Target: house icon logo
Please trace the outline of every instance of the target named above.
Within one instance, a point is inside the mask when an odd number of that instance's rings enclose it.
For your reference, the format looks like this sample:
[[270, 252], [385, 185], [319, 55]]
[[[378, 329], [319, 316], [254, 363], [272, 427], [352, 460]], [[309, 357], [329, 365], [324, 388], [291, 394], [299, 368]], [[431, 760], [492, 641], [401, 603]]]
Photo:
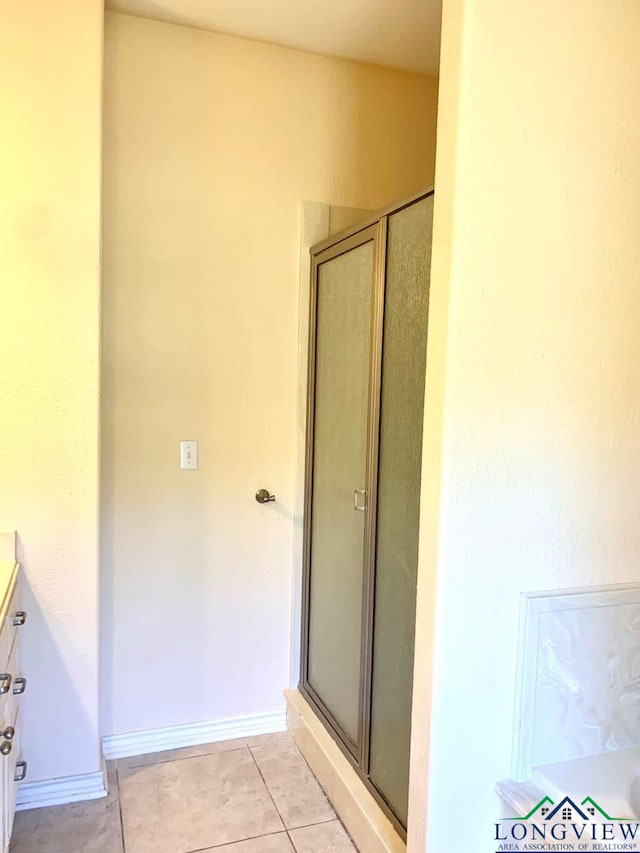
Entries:
[[577, 820], [588, 822], [595, 820], [618, 821], [630, 821], [630, 818], [619, 818], [611, 817], [591, 796], [587, 797], [578, 805], [568, 795], [557, 805], [550, 797], [545, 796], [528, 814], [522, 817], [508, 819], [512, 820], [537, 820], [571, 822]]
[[[528, 813], [519, 817], [504, 818], [495, 825], [495, 852], [556, 849], [569, 851], [608, 850], [640, 851], [640, 822], [633, 818], [611, 816], [597, 800], [590, 796], [580, 799], [566, 796], [556, 803], [550, 796], [544, 796]], [[557, 846], [556, 842], [563, 842], [564, 846]]]

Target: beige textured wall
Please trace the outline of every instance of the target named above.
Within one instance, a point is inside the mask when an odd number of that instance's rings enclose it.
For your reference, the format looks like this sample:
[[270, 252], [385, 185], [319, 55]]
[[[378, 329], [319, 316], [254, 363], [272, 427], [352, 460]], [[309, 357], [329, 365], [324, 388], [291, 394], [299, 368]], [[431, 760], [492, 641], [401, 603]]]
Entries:
[[[640, 550], [640, 336], [640, 243], [638, 236], [640, 185], [640, 5], [632, 0], [560, 0], [549, 10], [527, 0], [472, 2], [452, 0], [444, 6], [443, 72], [453, 73], [441, 94], [441, 128], [447, 129], [438, 153], [434, 263], [430, 327], [449, 329], [429, 340], [426, 416], [427, 445], [440, 439], [431, 406], [441, 400], [442, 452], [423, 480], [425, 517], [421, 569], [421, 614], [424, 622], [433, 618], [428, 596], [433, 570], [437, 565], [437, 587], [428, 843], [410, 850], [495, 851], [493, 821], [499, 812], [494, 782], [510, 775], [520, 592], [637, 581]], [[419, 645], [419, 668], [428, 668], [429, 647]], [[441, 488], [439, 501], [433, 499], [433, 477]]]
[[98, 709], [98, 445], [101, 90], [103, 4], [97, 0], [69, 0], [55, 4], [42, 0], [19, 4], [0, 0], [0, 417], [0, 530], [17, 529], [25, 576], [25, 605], [29, 620], [23, 634], [23, 668], [29, 684], [21, 714], [24, 757], [28, 760], [30, 781], [93, 772], [100, 768]]
[[443, 423], [448, 333], [449, 293], [453, 246], [453, 206], [456, 188], [454, 164], [460, 130], [458, 108], [461, 80], [459, 33], [463, 18], [460, 3], [465, 0], [445, 0], [442, 28], [442, 43], [447, 48], [441, 52], [440, 78], [437, 120], [437, 149], [432, 250], [424, 414], [416, 622], [407, 847], [408, 853], [423, 853], [427, 848], [430, 742], [434, 658], [435, 588], [440, 549], [440, 511], [442, 496], [442, 472], [444, 445]]
[[[283, 707], [282, 690], [288, 683], [295, 452], [298, 290], [301, 200], [308, 199], [370, 210], [433, 179], [437, 81], [110, 13], [106, 27], [104, 228], [103, 593], [104, 730], [108, 734], [277, 710]], [[200, 440], [200, 471], [178, 470], [178, 442], [185, 437]], [[264, 486], [276, 493], [277, 503], [262, 507], [253, 500], [256, 489]]]

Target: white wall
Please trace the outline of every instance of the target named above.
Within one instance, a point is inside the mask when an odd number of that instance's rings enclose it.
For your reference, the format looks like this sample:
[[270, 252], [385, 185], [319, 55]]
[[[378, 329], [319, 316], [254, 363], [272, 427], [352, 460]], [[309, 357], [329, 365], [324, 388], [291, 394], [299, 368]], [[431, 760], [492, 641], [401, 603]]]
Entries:
[[[116, 14], [107, 14], [105, 76], [103, 475], [103, 688], [104, 734], [115, 734], [282, 709], [282, 691], [289, 683], [296, 418], [300, 206], [303, 199], [372, 209], [433, 179], [437, 85], [436, 80]], [[186, 437], [200, 440], [200, 471], [178, 471], [178, 441]], [[260, 486], [274, 491], [278, 502], [259, 507], [253, 496]]]
[[[442, 472], [439, 503], [433, 499], [433, 483], [426, 476], [421, 577], [421, 620], [433, 615], [432, 574], [437, 563], [435, 665], [429, 794], [428, 851], [493, 851], [492, 822], [499, 811], [493, 783], [510, 773], [519, 596], [522, 591], [636, 581], [640, 554], [640, 339], [637, 320], [640, 315], [640, 86], [640, 5], [632, 0], [560, 0], [550, 8], [523, 0], [510, 2], [445, 1], [442, 69], [454, 69], [448, 86], [442, 88], [440, 109], [446, 136], [439, 140], [436, 182], [436, 232], [430, 330], [448, 326], [448, 338], [437, 333], [428, 346], [427, 423], [438, 423], [430, 407], [441, 402]], [[418, 679], [428, 670], [427, 648], [418, 649]], [[426, 437], [431, 448], [440, 441], [439, 430]]]
[[21, 637], [24, 672], [29, 679], [21, 714], [23, 752], [29, 766], [29, 781], [94, 772], [100, 768], [98, 705], [98, 446], [101, 96], [103, 4], [97, 0], [32, 0], [24, 4], [0, 0], [0, 465], [0, 530], [18, 530], [24, 573], [24, 603], [29, 619]]

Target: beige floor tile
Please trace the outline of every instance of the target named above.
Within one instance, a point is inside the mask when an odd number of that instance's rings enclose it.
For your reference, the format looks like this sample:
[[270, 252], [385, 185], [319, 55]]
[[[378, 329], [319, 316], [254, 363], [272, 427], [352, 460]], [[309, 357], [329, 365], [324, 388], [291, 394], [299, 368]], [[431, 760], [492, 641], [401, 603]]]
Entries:
[[248, 744], [247, 739], [233, 739], [200, 745], [123, 758], [117, 760], [118, 769], [122, 770], [134, 767], [146, 766], [163, 762], [195, 757], [215, 753], [245, 748]]
[[249, 747], [260, 747], [264, 746], [281, 748], [290, 746], [295, 747], [294, 741], [287, 730], [282, 732], [272, 733], [263, 735], [251, 736], [245, 739]]
[[127, 853], [181, 853], [204, 849], [281, 831], [283, 826], [249, 751], [244, 748], [192, 758], [119, 771], [120, 798]]
[[213, 848], [211, 848], [207, 851], [202, 851], [199, 853], [295, 853], [294, 849], [286, 833], [278, 833], [278, 834], [267, 836]]
[[291, 830], [290, 835], [297, 853], [357, 853], [356, 849], [340, 822], [336, 820], [327, 823]]
[[17, 813], [14, 826], [10, 853], [123, 853], [118, 796], [112, 791], [108, 798], [73, 804], [36, 809]]
[[334, 820], [336, 815], [320, 786], [293, 741], [282, 740], [274, 745], [269, 745], [252, 747], [251, 751], [287, 829]]

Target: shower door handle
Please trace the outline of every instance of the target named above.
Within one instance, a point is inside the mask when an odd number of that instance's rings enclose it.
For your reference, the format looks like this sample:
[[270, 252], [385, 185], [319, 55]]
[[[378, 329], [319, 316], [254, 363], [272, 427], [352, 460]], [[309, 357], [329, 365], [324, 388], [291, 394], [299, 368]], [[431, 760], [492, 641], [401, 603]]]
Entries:
[[[363, 489], [357, 489], [357, 487], [354, 491], [354, 510], [357, 511], [362, 512], [366, 511], [367, 507], [367, 490]], [[362, 498], [362, 501], [359, 499]]]

